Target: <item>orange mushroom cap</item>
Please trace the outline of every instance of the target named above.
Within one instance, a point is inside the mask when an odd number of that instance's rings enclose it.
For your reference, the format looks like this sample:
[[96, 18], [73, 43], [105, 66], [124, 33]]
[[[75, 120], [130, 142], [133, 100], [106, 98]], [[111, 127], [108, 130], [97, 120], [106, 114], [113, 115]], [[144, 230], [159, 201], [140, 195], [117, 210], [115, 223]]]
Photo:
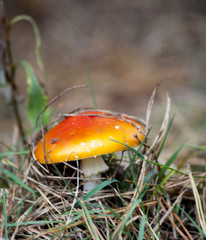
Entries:
[[35, 158], [42, 164], [48, 163], [56, 163], [88, 158], [124, 150], [128, 148], [124, 144], [133, 147], [139, 145], [141, 141], [145, 138], [145, 132], [143, 124], [128, 115], [118, 114], [102, 111], [83, 111], [68, 117], [52, 128], [50, 129], [38, 143], [34, 151]]

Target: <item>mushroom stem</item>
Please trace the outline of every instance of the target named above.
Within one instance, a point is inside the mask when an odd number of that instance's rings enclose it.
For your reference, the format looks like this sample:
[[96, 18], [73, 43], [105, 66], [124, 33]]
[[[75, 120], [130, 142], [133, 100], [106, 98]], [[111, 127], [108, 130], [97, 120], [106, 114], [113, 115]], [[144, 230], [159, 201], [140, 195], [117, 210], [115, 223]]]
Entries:
[[106, 172], [104, 171], [108, 170], [108, 167], [102, 158], [102, 156], [97, 156], [95, 159], [95, 157], [84, 159], [82, 159], [81, 164], [81, 169], [83, 172], [85, 176], [85, 178], [89, 180], [88, 182], [84, 184], [83, 190], [85, 191], [89, 191], [91, 190], [101, 182], [101, 180], [99, 179], [97, 179], [101, 177], [101, 172]]
[[83, 187], [83, 191], [89, 191], [96, 187], [101, 181], [101, 173], [96, 175], [91, 175], [91, 176], [86, 178], [86, 180], [89, 182], [84, 183]]

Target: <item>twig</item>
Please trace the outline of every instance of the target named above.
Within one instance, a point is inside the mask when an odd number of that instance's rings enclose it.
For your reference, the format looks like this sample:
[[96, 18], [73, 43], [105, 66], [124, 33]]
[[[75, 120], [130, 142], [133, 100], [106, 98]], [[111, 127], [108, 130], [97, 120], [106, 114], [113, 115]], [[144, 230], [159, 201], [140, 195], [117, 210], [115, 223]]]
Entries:
[[19, 131], [21, 136], [23, 145], [27, 145], [27, 142], [24, 130], [22, 123], [18, 102], [16, 97], [16, 93], [17, 87], [15, 82], [15, 78], [16, 66], [13, 61], [13, 57], [11, 44], [10, 35], [10, 26], [8, 22], [8, 20], [6, 16], [4, 16], [2, 20], [3, 28], [4, 30], [6, 47], [5, 47], [2, 59], [3, 61], [4, 69], [7, 82], [11, 87], [12, 97], [12, 99], [11, 99], [14, 110], [15, 116], [18, 126]]
[[39, 114], [37, 117], [36, 122], [33, 133], [32, 134], [32, 141], [31, 145], [32, 149], [32, 152], [34, 152], [34, 148], [35, 136], [35, 132], [41, 117], [44, 112], [55, 102], [63, 95], [68, 92], [75, 89], [81, 88], [85, 88], [88, 86], [86, 85], [79, 85], [77, 86], [76, 86], [64, 89], [61, 93], [54, 97], [44, 108]]
[[76, 188], [75, 195], [71, 208], [69, 215], [66, 222], [66, 225], [68, 225], [72, 218], [71, 217], [73, 209], [77, 201], [77, 199], [79, 191], [79, 165], [78, 160], [76, 160], [77, 166], [77, 184]]
[[[180, 230], [170, 216], [168, 216], [169, 219], [172, 224], [179, 234], [180, 234], [183, 239], [188, 240], [187, 236]], [[162, 202], [160, 200], [160, 204], [165, 213], [166, 215], [167, 213], [167, 212]]]
[[199, 194], [194, 180], [192, 174], [189, 162], [187, 164], [187, 169], [191, 183], [192, 188], [193, 192], [196, 205], [196, 207], [198, 215], [200, 225], [204, 233], [206, 234], [206, 224], [203, 210], [201, 201], [200, 196]]
[[169, 208], [165, 214], [160, 220], [159, 224], [157, 225], [156, 226], [154, 229], [156, 232], [158, 229], [169, 215], [170, 215], [174, 207], [180, 200], [186, 191], [185, 189], [177, 198], [175, 201]]
[[[175, 210], [172, 210], [172, 212], [174, 216], [180, 224], [184, 230], [185, 232], [188, 236], [190, 240], [193, 240], [193, 238], [185, 227], [184, 225], [177, 214], [173, 211]], [[163, 201], [168, 208], [169, 206], [168, 204], [164, 199], [163, 197]]]

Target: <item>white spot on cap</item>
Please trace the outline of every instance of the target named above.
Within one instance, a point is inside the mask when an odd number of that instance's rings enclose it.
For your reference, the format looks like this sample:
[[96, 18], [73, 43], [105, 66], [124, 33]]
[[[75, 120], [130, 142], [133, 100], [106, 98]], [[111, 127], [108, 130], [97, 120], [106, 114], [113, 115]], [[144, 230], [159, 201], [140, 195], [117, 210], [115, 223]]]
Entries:
[[101, 143], [99, 143], [99, 146], [103, 146], [103, 144]]
[[114, 139], [113, 136], [110, 136], [111, 139]]
[[84, 146], [87, 144], [84, 142], [82, 142], [81, 145]]
[[95, 141], [91, 140], [91, 144], [90, 145], [93, 149], [95, 146], [96, 139]]
[[115, 128], [117, 131], [120, 127], [121, 126], [115, 126]]
[[78, 156], [76, 154], [75, 158], [78, 159]]
[[90, 149], [88, 149], [86, 150], [90, 153], [91, 152]]

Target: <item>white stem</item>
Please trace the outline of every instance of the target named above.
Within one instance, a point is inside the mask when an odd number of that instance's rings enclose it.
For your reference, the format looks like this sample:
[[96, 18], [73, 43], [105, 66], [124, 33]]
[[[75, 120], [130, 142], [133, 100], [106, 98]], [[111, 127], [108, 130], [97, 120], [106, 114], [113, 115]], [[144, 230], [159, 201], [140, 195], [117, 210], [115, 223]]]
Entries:
[[97, 174], [99, 175], [93, 175], [85, 179], [85, 180], [89, 180], [88, 182], [84, 183], [83, 187], [83, 191], [89, 191], [96, 187], [101, 181], [101, 174]]
[[[89, 181], [88, 182], [84, 184], [83, 190], [85, 191], [89, 191], [93, 189], [96, 185], [97, 185], [102, 181], [97, 181], [96, 182], [97, 178], [101, 178], [101, 172], [106, 172], [104, 171], [108, 170], [108, 166], [107, 166], [102, 158], [102, 156], [97, 156], [95, 159], [95, 157], [84, 159], [81, 160], [81, 169], [83, 172], [85, 176]], [[90, 181], [91, 179], [91, 183]]]

